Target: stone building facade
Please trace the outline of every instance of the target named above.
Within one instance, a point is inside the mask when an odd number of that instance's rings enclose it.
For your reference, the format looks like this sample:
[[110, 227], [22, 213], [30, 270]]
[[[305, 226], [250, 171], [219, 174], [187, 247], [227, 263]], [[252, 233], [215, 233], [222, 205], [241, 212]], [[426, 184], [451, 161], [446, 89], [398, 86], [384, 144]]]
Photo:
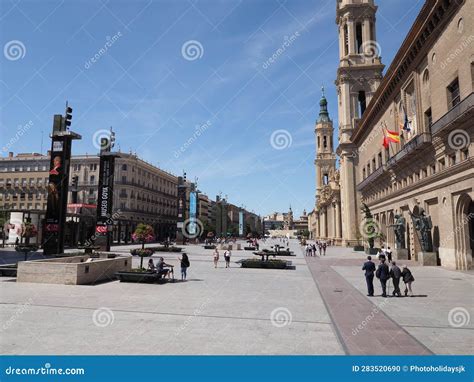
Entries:
[[[468, 269], [472, 267], [472, 252], [474, 245], [474, 144], [474, 21], [474, 0], [427, 0], [385, 74], [382, 76], [383, 65], [380, 57], [381, 45], [376, 40], [375, 24], [376, 6], [373, 0], [338, 0], [336, 14], [339, 31], [340, 61], [336, 82], [338, 97], [339, 131], [337, 153], [339, 158], [342, 235], [341, 243], [347, 246], [366, 242], [361, 205], [365, 202], [373, 215], [378, 245], [396, 246], [393, 226], [396, 214], [402, 216], [405, 222], [404, 233], [409, 258], [416, 260], [421, 249], [419, 234], [410, 213], [423, 209], [432, 221], [431, 237], [438, 264], [455, 269]], [[310, 214], [309, 223], [313, 238], [321, 238], [328, 235], [320, 228], [326, 224], [317, 205]], [[382, 145], [389, 131], [399, 136], [399, 141]], [[321, 198], [321, 176], [317, 169], [317, 200]], [[330, 226], [334, 223], [332, 215], [326, 219]]]
[[[113, 206], [117, 217], [114, 224], [114, 241], [118, 242], [129, 241], [134, 228], [140, 222], [154, 225], [155, 233], [160, 239], [175, 235], [176, 230], [177, 214], [177, 177], [142, 160], [135, 155], [120, 153], [120, 157], [115, 161]], [[15, 156], [11, 152], [8, 157], [0, 158], [0, 210], [28, 210], [40, 214], [44, 213], [46, 209], [48, 173], [50, 159], [49, 155], [33, 154], [19, 154]], [[99, 157], [94, 155], [77, 155], [71, 157], [70, 178], [69, 183], [72, 184], [73, 176], [78, 178], [77, 205], [89, 205], [93, 207], [97, 202], [97, 197], [99, 170]], [[69, 186], [68, 204], [72, 203], [72, 192]]]

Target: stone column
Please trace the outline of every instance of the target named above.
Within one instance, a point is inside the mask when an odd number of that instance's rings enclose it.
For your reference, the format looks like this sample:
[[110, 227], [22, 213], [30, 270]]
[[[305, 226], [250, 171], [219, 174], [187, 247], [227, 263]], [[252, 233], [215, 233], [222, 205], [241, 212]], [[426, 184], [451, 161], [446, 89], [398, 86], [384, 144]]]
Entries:
[[335, 218], [336, 222], [336, 237], [339, 239], [341, 239], [341, 216], [340, 201], [337, 201], [336, 204], [336, 212], [335, 210], [336, 216]]
[[349, 54], [355, 54], [355, 25], [353, 20], [351, 19], [347, 21], [348, 29], [348, 36]]

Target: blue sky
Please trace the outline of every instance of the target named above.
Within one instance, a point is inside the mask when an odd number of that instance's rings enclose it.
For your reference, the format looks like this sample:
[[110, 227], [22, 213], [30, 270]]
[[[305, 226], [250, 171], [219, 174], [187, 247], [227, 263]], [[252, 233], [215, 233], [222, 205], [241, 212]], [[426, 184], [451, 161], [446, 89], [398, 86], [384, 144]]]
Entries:
[[[0, 76], [1, 146], [15, 136], [18, 128], [32, 121], [32, 125], [9, 149], [15, 152], [39, 152], [43, 135], [43, 153], [49, 148], [48, 135], [52, 127], [53, 114], [63, 114], [66, 99], [74, 109], [72, 130], [82, 134], [83, 140], [74, 142], [72, 154], [97, 153], [93, 138], [96, 132], [113, 126], [117, 139], [116, 149], [136, 152], [142, 158], [176, 174], [186, 170], [189, 178], [198, 177], [199, 188], [212, 197], [221, 192], [233, 203], [262, 214], [288, 209], [290, 203], [296, 215], [313, 208], [315, 184], [314, 165], [314, 123], [318, 115], [321, 84], [325, 86], [331, 117], [337, 127], [337, 101], [334, 83], [338, 61], [337, 28], [335, 22], [336, 0], [243, 0], [92, 1], [14, 1], [0, 0], [0, 32], [3, 51]], [[383, 61], [388, 66], [422, 6], [424, 1], [402, 0], [378, 0], [377, 36]], [[272, 63], [267, 60], [279, 49], [283, 48]], [[279, 130], [286, 130], [279, 141]]]

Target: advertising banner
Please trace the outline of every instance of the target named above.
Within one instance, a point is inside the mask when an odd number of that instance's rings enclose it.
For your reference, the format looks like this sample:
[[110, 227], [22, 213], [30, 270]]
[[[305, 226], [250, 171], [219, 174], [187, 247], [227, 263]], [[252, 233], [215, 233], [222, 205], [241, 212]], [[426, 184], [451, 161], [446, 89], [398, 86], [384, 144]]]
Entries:
[[115, 155], [100, 155], [99, 181], [98, 188], [97, 212], [96, 235], [96, 239], [95, 244], [100, 247], [101, 250], [108, 251], [110, 250], [110, 241], [108, 238], [108, 231], [111, 231], [113, 222], [111, 217], [113, 208], [113, 193]]
[[43, 228], [43, 245], [44, 253], [48, 255], [64, 253], [64, 233], [67, 205], [69, 174], [69, 168], [71, 152], [71, 140], [68, 136], [60, 135], [52, 137], [52, 144], [48, 183], [47, 188], [48, 192], [47, 203], [47, 208]]

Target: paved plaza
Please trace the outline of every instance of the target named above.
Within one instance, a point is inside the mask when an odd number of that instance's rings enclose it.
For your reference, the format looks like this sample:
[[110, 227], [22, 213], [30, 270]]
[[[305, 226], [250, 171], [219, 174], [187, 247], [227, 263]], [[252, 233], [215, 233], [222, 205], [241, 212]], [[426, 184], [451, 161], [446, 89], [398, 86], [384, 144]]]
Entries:
[[[136, 284], [114, 281], [91, 286], [16, 283], [14, 278], [0, 278], [1, 348], [6, 354], [432, 354], [471, 354], [473, 349], [473, 274], [434, 267], [420, 267], [408, 262], [415, 276], [414, 291], [417, 297], [398, 298], [366, 297], [364, 276], [360, 268], [365, 256], [340, 247], [329, 248], [326, 257], [305, 258], [297, 241], [291, 239], [290, 248], [298, 255], [292, 259], [295, 270], [242, 269], [236, 261], [253, 255], [247, 251], [233, 251], [231, 269], [225, 269], [222, 253], [218, 269], [213, 268], [212, 251], [195, 245], [185, 246], [192, 264], [188, 271], [188, 281], [162, 284]], [[179, 277], [178, 254], [167, 254], [164, 261], [176, 265], [175, 277]], [[131, 246], [113, 247], [115, 253], [128, 254]], [[134, 258], [134, 266], [138, 266], [139, 258]]]

